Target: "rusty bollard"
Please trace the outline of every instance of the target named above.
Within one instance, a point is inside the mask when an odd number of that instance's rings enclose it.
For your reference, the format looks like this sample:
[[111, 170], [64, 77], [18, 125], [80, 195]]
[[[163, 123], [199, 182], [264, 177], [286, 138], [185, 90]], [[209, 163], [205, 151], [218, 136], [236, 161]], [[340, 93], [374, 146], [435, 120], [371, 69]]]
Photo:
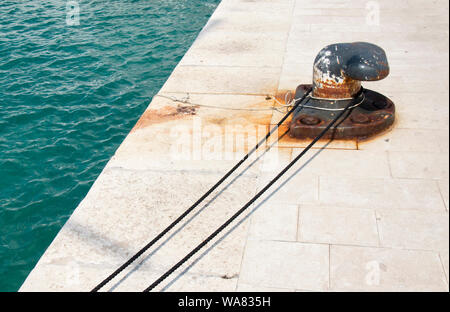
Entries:
[[338, 112], [348, 105], [350, 101], [355, 101], [355, 105], [342, 121], [329, 132], [326, 138], [343, 139], [353, 139], [364, 140], [389, 129], [395, 121], [395, 104], [382, 94], [361, 87], [361, 81], [372, 81], [381, 80], [389, 75], [389, 67], [385, 51], [377, 45], [364, 42], [356, 42], [354, 43], [339, 43], [326, 46], [318, 54], [314, 62], [313, 75], [313, 83], [308, 85], [304, 84], [297, 87], [295, 98], [299, 98], [308, 90], [312, 88], [312, 94], [308, 104], [297, 109], [290, 125], [290, 136], [301, 139], [314, 138], [325, 128]]

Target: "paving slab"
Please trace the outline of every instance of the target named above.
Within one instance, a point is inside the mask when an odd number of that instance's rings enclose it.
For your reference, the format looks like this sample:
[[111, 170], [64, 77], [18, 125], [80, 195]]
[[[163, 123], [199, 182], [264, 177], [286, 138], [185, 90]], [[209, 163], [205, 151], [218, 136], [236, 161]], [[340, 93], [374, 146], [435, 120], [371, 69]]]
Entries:
[[449, 177], [449, 159], [446, 154], [442, 153], [422, 152], [389, 152], [389, 161], [393, 177], [400, 178], [423, 179], [445, 179]]
[[[310, 161], [306, 167], [302, 170], [303, 174], [313, 174], [327, 176], [364, 178], [387, 178], [391, 176], [387, 153], [382, 151], [373, 152], [360, 150], [356, 151], [348, 150], [326, 149], [317, 150], [309, 152], [307, 157]], [[293, 158], [301, 152], [301, 149], [293, 149]], [[305, 160], [300, 162], [304, 164]]]
[[328, 269], [329, 263], [328, 264], [329, 249], [328, 245], [310, 244], [305, 244], [292, 242], [249, 240], [247, 243], [242, 266], [242, 272], [239, 279], [240, 282], [267, 287], [292, 288], [296, 289], [319, 290], [327, 290], [329, 279]]
[[160, 92], [197, 93], [230, 94], [239, 94], [262, 95], [273, 94], [277, 91], [280, 68], [264, 67], [265, 68], [242, 66], [243, 67], [212, 66], [183, 66], [179, 65], [162, 88]]
[[337, 291], [448, 291], [448, 285], [446, 281], [445, 274], [438, 253], [426, 251], [418, 251], [393, 249], [362, 247], [344, 246], [335, 246], [331, 246], [330, 263], [331, 289]]
[[358, 149], [363, 150], [367, 150], [405, 152], [428, 152], [443, 153], [448, 152], [449, 146], [449, 134], [448, 130], [438, 130], [416, 129], [406, 129], [396, 128], [396, 130], [389, 132], [378, 138], [365, 142], [358, 142]]
[[379, 246], [379, 238], [375, 211], [368, 209], [356, 209], [337, 207], [327, 207], [315, 205], [301, 205], [299, 213], [298, 230], [298, 241], [303, 242], [352, 245], [367, 246]]
[[381, 211], [377, 211], [377, 220], [380, 237], [381, 246], [405, 249], [416, 249], [425, 250], [444, 251], [449, 249], [449, 216], [447, 212], [441, 213], [400, 211], [398, 210], [385, 210]]
[[251, 218], [251, 221], [249, 233], [249, 238], [286, 241], [296, 241], [298, 226], [298, 205], [289, 205], [272, 202], [270, 203], [265, 203], [256, 208]]
[[205, 32], [200, 35], [194, 45], [186, 54], [180, 63], [182, 65], [229, 66], [242, 66], [273, 67], [280, 68], [284, 61], [279, 56], [284, 53], [288, 33], [287, 29], [283, 32], [277, 32], [269, 31], [261, 33], [256, 33], [252, 32], [248, 33], [239, 31], [231, 32], [223, 32], [216, 30], [213, 32]]
[[[317, 203], [319, 199], [319, 177], [316, 175], [299, 174], [302, 167], [289, 170], [286, 176], [280, 179], [261, 197], [261, 201], [269, 203], [274, 203], [292, 205], [297, 205], [303, 203]], [[275, 177], [277, 173], [261, 173], [258, 180], [258, 191], [262, 189]]]
[[444, 212], [446, 209], [436, 182], [432, 180], [396, 179], [376, 179], [345, 177], [333, 177], [321, 176], [319, 184], [320, 203], [324, 205], [331, 205], [366, 208], [413, 210]]

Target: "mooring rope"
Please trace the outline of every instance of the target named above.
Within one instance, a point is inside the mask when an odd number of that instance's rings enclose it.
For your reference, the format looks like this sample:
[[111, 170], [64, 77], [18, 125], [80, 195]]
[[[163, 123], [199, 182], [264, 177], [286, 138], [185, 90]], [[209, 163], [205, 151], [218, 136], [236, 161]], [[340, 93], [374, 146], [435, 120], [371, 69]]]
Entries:
[[268, 139], [299, 106], [304, 106], [300, 104], [306, 99], [305, 104], [308, 103], [311, 90], [309, 90], [299, 99], [292, 100], [295, 104], [281, 120], [276, 124], [274, 128], [270, 130], [262, 140], [258, 142], [254, 148], [250, 151], [229, 171], [213, 186], [203, 195], [189, 208], [160, 233], [151, 241], [146, 245], [115, 271], [90, 291], [92, 292], [97, 292], [144, 253], [158, 241], [182, 220], [203, 201], [218, 187], [236, 170], [264, 143], [268, 140]]
[[[297, 100], [292, 99], [292, 95], [290, 91], [285, 94], [285, 104], [281, 103], [274, 95], [267, 95], [272, 99], [279, 105], [267, 108], [239, 108], [224, 106], [194, 103], [190, 101], [190, 96], [187, 92], [187, 96], [183, 98], [179, 98], [172, 96], [157, 94], [155, 96], [171, 100], [175, 103], [179, 103], [192, 106], [226, 110], [243, 111], [276, 111], [282, 113], [284, 112], [283, 109], [288, 109], [294, 106]], [[344, 108], [330, 108], [320, 107], [308, 105], [302, 105], [302, 108], [307, 108], [316, 110], [327, 111], [331, 111], [336, 112], [344, 110]], [[309, 94], [309, 98], [316, 100], [320, 100], [336, 102], [347, 100], [354, 100], [354, 98], [337, 99], [329, 98], [321, 98], [315, 97]], [[365, 100], [365, 94], [360, 92], [358, 94], [362, 95], [362, 99], [357, 103], [350, 107], [349, 109], [355, 108], [361, 105]]]
[[[346, 108], [330, 108], [320, 107], [308, 105], [302, 105], [302, 108], [307, 108], [317, 110], [327, 111], [331, 111], [336, 112], [344, 110]], [[287, 101], [287, 96], [291, 94], [290, 93], [289, 91], [285, 96], [285, 103], [289, 103], [284, 105], [275, 98], [274, 99], [279, 105], [278, 107], [274, 107], [277, 111], [281, 111], [278, 109], [281, 107], [291, 107], [292, 105], [291, 103]], [[361, 100], [357, 103], [349, 107], [349, 109], [355, 108], [361, 105], [365, 100], [365, 95], [362, 91], [362, 88], [361, 91], [357, 94], [362, 96]], [[344, 99], [337, 99], [319, 98], [309, 95], [310, 98], [314, 100], [334, 101], [334, 102], [346, 100], [350, 100], [348, 98]], [[351, 98], [352, 101], [356, 100], [353, 98]]]
[[[194, 103], [190, 101], [190, 97], [187, 93], [187, 97], [181, 98], [182, 99], [173, 96], [169, 96], [160, 94], [156, 94], [155, 96], [163, 98], [168, 99], [176, 103], [180, 103], [189, 105], [194, 106], [209, 108], [225, 110], [242, 111], [271, 111], [275, 110], [276, 111], [281, 112], [280, 108], [284, 108], [290, 106], [294, 103], [289, 103], [289, 105], [283, 105], [265, 108], [239, 108], [226, 106], [222, 106], [205, 104]], [[273, 96], [269, 95], [268, 97], [269, 97], [276, 100], [277, 99]], [[277, 103], [279, 103], [278, 100]]]
[[[301, 158], [318, 142], [336, 123], [354, 104], [352, 103], [355, 101], [351, 101], [327, 126], [313, 141], [272, 180], [248, 202], [214, 232], [203, 241], [181, 260], [173, 266], [165, 273], [147, 288], [143, 292], [148, 292], [152, 290], [174, 272], [208, 243], [231, 223], [249, 207], [273, 185], [277, 181]], [[362, 89], [359, 91], [362, 92]]]

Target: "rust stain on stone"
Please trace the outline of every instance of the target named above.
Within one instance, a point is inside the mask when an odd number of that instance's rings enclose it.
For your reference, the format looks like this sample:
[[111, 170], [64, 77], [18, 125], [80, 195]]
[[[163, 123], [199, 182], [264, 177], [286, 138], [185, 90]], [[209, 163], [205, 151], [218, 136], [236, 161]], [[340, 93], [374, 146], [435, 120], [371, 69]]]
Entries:
[[186, 118], [188, 116], [196, 115], [197, 107], [193, 106], [187, 106], [180, 105], [176, 106], [165, 106], [159, 109], [149, 109], [145, 111], [132, 130], [132, 132], [138, 129], [144, 128], [154, 124], [164, 123], [170, 121]]
[[[241, 108], [244, 110], [224, 109], [208, 108], [201, 108], [197, 114], [202, 120], [203, 124], [214, 124], [223, 127], [230, 125], [241, 125], [245, 126], [250, 125], [269, 125], [272, 117], [272, 111], [267, 109], [268, 108], [272, 107], [272, 105], [268, 105], [268, 102], [259, 102], [252, 104], [241, 107], [233, 106], [230, 107]], [[246, 110], [244, 109], [256, 109], [254, 110]]]
[[[271, 110], [251, 111], [229, 111], [225, 113], [222, 112], [221, 118], [208, 118], [209, 116], [206, 118], [207, 122], [219, 119], [221, 121], [219, 125], [235, 125], [237, 124], [245, 126], [248, 125], [269, 125], [271, 121], [273, 112]], [[244, 108], [255, 109], [265, 109], [271, 107], [271, 104], [270, 106], [263, 102], [253, 104]]]
[[[356, 150], [358, 142], [357, 139], [341, 139], [337, 140], [333, 139], [323, 139], [319, 140], [313, 148], [326, 148], [335, 149], [352, 150]], [[281, 131], [279, 133], [279, 143], [278, 143], [280, 147], [293, 148], [303, 148], [311, 143], [311, 139], [301, 139], [290, 137], [289, 134], [283, 135], [285, 133]], [[327, 146], [333, 142], [333, 145]], [[341, 144], [344, 147], [340, 147]]]
[[254, 103], [240, 107], [234, 106], [230, 104], [230, 107], [246, 109], [257, 109], [255, 110], [240, 110], [202, 107], [193, 105], [167, 105], [157, 109], [154, 108], [146, 110], [132, 130], [142, 129], [152, 125], [159, 124], [179, 120], [188, 119], [195, 115], [200, 118], [202, 125], [216, 125], [224, 128], [227, 126], [237, 125], [248, 126], [269, 125], [272, 118], [272, 111], [267, 109], [272, 107], [273, 100], [270, 97], [270, 103], [268, 100]]

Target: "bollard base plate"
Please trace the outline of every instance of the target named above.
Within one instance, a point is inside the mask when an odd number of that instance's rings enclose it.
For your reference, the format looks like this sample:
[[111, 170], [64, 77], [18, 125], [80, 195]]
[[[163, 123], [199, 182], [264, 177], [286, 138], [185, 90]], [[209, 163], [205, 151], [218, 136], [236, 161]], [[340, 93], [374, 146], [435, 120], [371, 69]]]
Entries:
[[[393, 102], [383, 95], [374, 91], [364, 88], [360, 96], [361, 100], [360, 104], [349, 111], [337, 125], [332, 128], [324, 137], [326, 139], [353, 139], [364, 140], [379, 134], [389, 129], [393, 124], [395, 120], [395, 106]], [[290, 126], [289, 135], [294, 138], [303, 139], [310, 139], [314, 138], [323, 131], [339, 112], [339, 109], [345, 108], [351, 100], [338, 100], [340, 101], [311, 98], [306, 105], [315, 108], [306, 107], [297, 109], [294, 113]], [[297, 87], [295, 98], [300, 98], [312, 87], [309, 83]]]

